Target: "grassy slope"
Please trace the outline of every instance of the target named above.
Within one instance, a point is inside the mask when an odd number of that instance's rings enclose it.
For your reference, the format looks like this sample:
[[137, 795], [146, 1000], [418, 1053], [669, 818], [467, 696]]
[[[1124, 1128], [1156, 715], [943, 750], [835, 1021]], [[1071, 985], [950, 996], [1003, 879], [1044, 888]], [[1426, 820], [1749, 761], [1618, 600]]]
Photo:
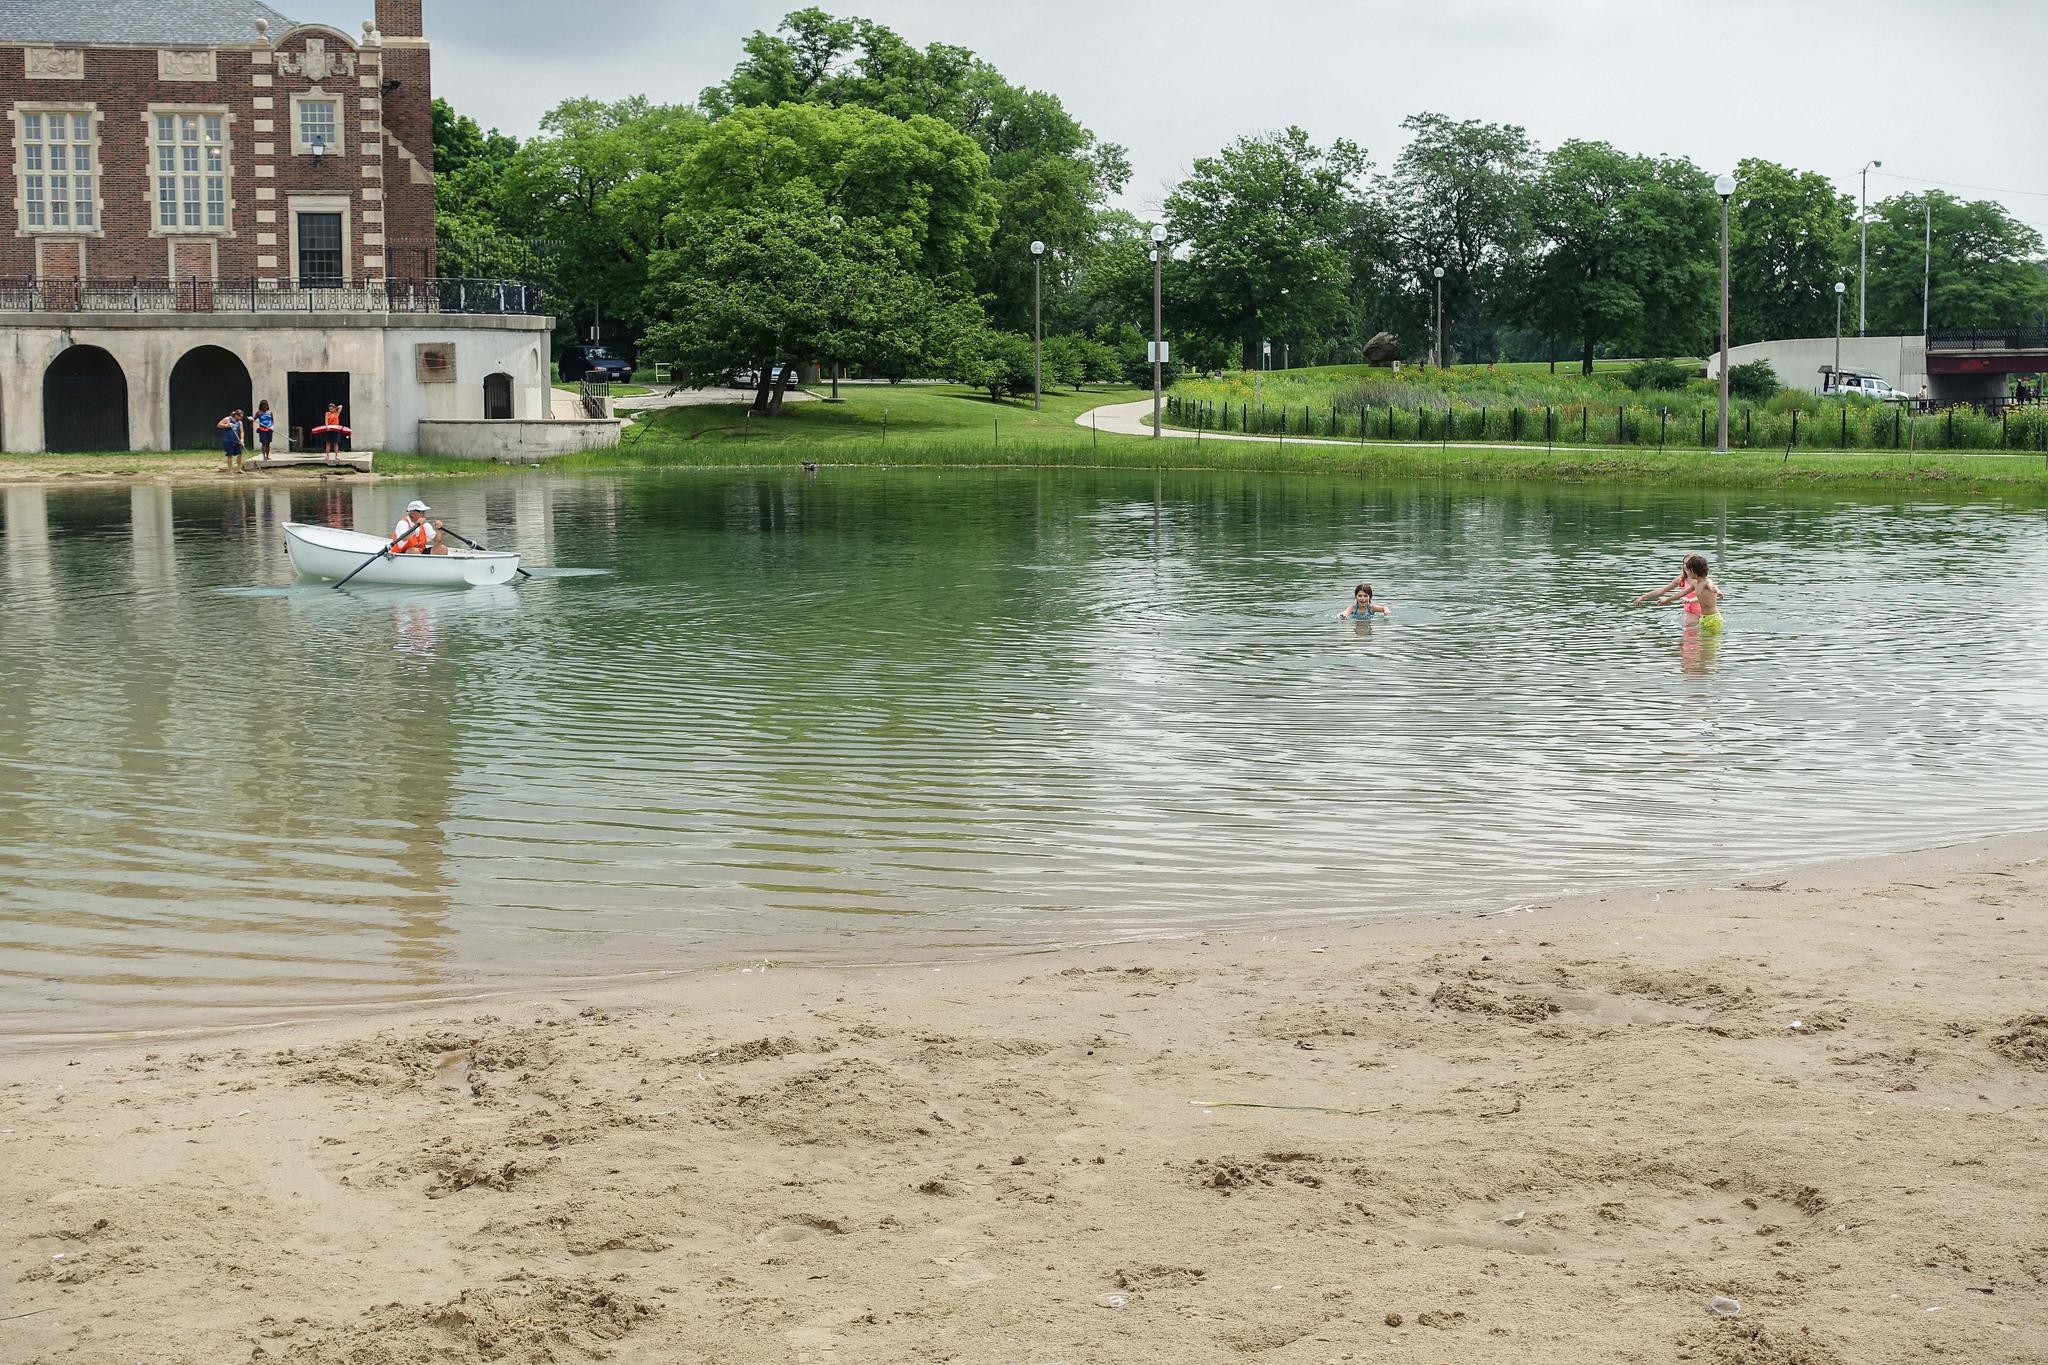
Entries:
[[[2039, 456], [1988, 457], [1967, 455], [1796, 451], [1788, 462], [1782, 452], [1757, 451], [1718, 457], [1695, 451], [1640, 449], [1444, 449], [1431, 445], [1310, 445], [1295, 441], [1228, 442], [1093, 434], [1074, 419], [1095, 406], [1143, 397], [1141, 390], [1096, 387], [1047, 393], [1043, 411], [1034, 413], [1028, 400], [993, 403], [983, 394], [953, 385], [843, 385], [844, 403], [792, 402], [778, 419], [749, 418], [738, 407], [708, 406], [662, 410], [648, 426], [628, 429], [622, 448], [563, 457], [546, 466], [556, 470], [789, 464], [803, 458], [829, 464], [1084, 465], [1321, 472], [1533, 482], [1644, 482], [1688, 486], [1916, 488], [2048, 492], [2048, 463]], [[134, 471], [149, 474], [219, 468], [219, 455], [0, 455], [0, 479]], [[431, 457], [379, 454], [378, 472], [394, 474], [475, 474], [498, 467]]]

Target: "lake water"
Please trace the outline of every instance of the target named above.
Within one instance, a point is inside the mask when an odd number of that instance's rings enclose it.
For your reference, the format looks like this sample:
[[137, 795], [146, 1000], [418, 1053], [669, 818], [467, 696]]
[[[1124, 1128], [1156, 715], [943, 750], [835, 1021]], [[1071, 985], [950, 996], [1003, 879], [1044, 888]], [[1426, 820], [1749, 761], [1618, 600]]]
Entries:
[[[2048, 515], [2024, 506], [1632, 491], [1479, 489], [1207, 473], [831, 471], [493, 479], [283, 489], [5, 489], [0, 602], [0, 1033], [19, 1038], [216, 1024], [289, 1011], [454, 995], [532, 979], [822, 957], [884, 960], [1176, 931], [1526, 902], [1576, 890], [1707, 877], [2040, 825], [2048, 802]], [[382, 529], [422, 490], [452, 527], [539, 564], [607, 571], [448, 594], [292, 586], [278, 525], [288, 518]], [[1702, 639], [1675, 610], [1625, 609], [1693, 549], [1709, 554], [1730, 593], [1725, 637]], [[1398, 614], [1370, 627], [1335, 619], [1363, 577]]]

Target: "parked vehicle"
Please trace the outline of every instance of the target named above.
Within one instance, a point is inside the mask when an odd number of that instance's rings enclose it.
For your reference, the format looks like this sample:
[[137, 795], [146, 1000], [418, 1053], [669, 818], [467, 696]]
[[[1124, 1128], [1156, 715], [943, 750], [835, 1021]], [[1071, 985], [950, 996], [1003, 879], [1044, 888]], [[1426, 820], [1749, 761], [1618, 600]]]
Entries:
[[1841, 371], [1823, 370], [1822, 396], [1848, 396], [1857, 395], [1883, 402], [1906, 402], [1911, 396], [1893, 387], [1889, 382], [1873, 374], [1846, 370]]
[[629, 382], [633, 374], [633, 364], [605, 347], [596, 345], [575, 345], [564, 349], [560, 361], [560, 375], [565, 382], [580, 382], [594, 372], [602, 375], [606, 382], [619, 383]]
[[[772, 386], [787, 374], [786, 388], [799, 387], [801, 382], [798, 373], [793, 367], [777, 364], [769, 370], [768, 382]], [[749, 369], [734, 373], [733, 386], [744, 388], [756, 388], [762, 380], [759, 369]]]

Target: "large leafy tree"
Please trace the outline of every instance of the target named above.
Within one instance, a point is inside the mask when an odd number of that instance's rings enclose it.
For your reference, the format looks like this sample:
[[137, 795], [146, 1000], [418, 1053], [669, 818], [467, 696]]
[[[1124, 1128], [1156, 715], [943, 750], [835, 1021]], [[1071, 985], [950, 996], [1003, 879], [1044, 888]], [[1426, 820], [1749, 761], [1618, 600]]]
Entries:
[[[508, 231], [497, 199], [501, 175], [520, 149], [517, 139], [494, 130], [485, 131], [476, 121], [456, 111], [446, 100], [437, 97], [431, 104], [437, 228], [436, 269], [441, 277], [536, 278], [544, 271], [544, 260], [525, 237]], [[416, 274], [419, 243], [387, 242], [387, 253], [395, 275]]]
[[1256, 363], [1259, 341], [1266, 336], [1320, 335], [1334, 325], [1345, 309], [1350, 272], [1346, 241], [1357, 180], [1369, 166], [1362, 149], [1340, 139], [1325, 149], [1313, 145], [1304, 131], [1293, 126], [1278, 134], [1241, 138], [1212, 157], [1201, 158], [1165, 202], [1170, 238], [1184, 247], [1184, 259], [1174, 276], [1175, 319], [1199, 333], [1234, 341], [1247, 368]]
[[[1852, 204], [1824, 175], [1796, 171], [1765, 160], [1748, 159], [1737, 164], [1737, 189], [1731, 201], [1731, 337], [1738, 342], [1830, 335], [1835, 322], [1834, 282], [1841, 277], [1844, 255], [1853, 256]], [[1845, 321], [1853, 327], [1853, 313]]]
[[1419, 338], [1432, 323], [1424, 314], [1434, 308], [1433, 268], [1442, 265], [1445, 319], [1452, 353], [1477, 351], [1490, 341], [1507, 306], [1502, 291], [1527, 238], [1528, 183], [1535, 172], [1535, 147], [1523, 129], [1513, 125], [1454, 119], [1426, 112], [1403, 120], [1411, 139], [1379, 186], [1386, 253], [1381, 263], [1388, 273], [1409, 286], [1398, 293], [1404, 330]]
[[[2048, 276], [2041, 261], [2043, 237], [1994, 201], [1966, 201], [1935, 190], [1924, 196], [1902, 195], [1875, 204], [1869, 229], [1868, 331], [1880, 335], [1902, 335], [1920, 332], [1923, 277], [1931, 285], [1927, 321], [1932, 329], [2041, 325], [2048, 310]], [[1853, 266], [1856, 239], [1849, 237], [1845, 253]], [[1931, 259], [1925, 216], [1932, 210]], [[1851, 290], [1855, 288], [1853, 267], [1849, 273]]]
[[923, 114], [900, 119], [865, 107], [796, 103], [738, 108], [707, 129], [671, 180], [677, 203], [664, 227], [674, 245], [655, 254], [648, 297], [657, 322], [647, 344], [699, 379], [756, 366], [763, 375], [755, 406], [778, 413], [786, 381], [768, 384], [777, 359], [868, 364], [887, 374], [939, 367], [996, 217], [985, 154], [965, 135]]
[[1621, 345], [1649, 353], [1682, 353], [1703, 347], [1715, 326], [1718, 213], [1710, 178], [1689, 162], [1630, 155], [1602, 142], [1568, 141], [1547, 155], [1530, 191], [1530, 222], [1538, 244], [1520, 301], [1528, 321], [1550, 334], [1579, 340], [1582, 371], [1590, 375], [1595, 354], [1604, 345]]
[[993, 237], [973, 267], [974, 280], [1000, 326], [1027, 328], [1031, 318], [1031, 240], [1047, 243], [1046, 267], [1058, 273], [1077, 269], [1093, 236], [1096, 212], [1129, 179], [1129, 167], [1122, 148], [1100, 141], [1069, 114], [1056, 96], [1010, 84], [995, 68], [965, 48], [937, 43], [918, 48], [881, 23], [859, 18], [839, 19], [815, 7], [792, 12], [774, 32], [756, 32], [744, 44], [745, 56], [727, 80], [703, 92], [701, 106], [720, 119], [746, 109], [795, 104], [861, 107], [904, 120], [920, 116], [936, 119], [971, 137], [988, 157], [997, 216]]
[[566, 326], [580, 330], [594, 325], [636, 336], [646, 322], [642, 308], [649, 260], [655, 252], [673, 246], [678, 178], [710, 126], [700, 113], [686, 107], [656, 105], [637, 97], [610, 104], [584, 98], [564, 102], [542, 118], [541, 131], [496, 171], [493, 198], [500, 221], [528, 242], [546, 262], [557, 313]]

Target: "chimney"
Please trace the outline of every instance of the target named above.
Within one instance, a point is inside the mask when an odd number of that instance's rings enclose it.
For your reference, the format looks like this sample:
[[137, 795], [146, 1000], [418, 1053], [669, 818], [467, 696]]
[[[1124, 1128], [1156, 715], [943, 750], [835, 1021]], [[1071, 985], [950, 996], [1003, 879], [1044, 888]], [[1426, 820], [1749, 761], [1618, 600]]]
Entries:
[[419, 38], [424, 36], [423, 17], [423, 0], [375, 0], [375, 22], [377, 30], [386, 38]]

